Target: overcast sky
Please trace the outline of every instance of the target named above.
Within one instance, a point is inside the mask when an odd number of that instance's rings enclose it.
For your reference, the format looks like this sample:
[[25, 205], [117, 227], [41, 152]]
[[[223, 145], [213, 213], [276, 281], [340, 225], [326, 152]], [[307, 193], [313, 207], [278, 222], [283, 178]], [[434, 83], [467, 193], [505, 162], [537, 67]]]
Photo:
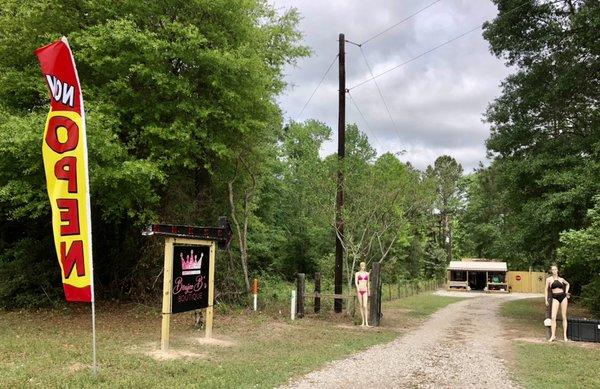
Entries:
[[[357, 123], [379, 153], [406, 151], [400, 158], [421, 169], [434, 162], [439, 155], [446, 154], [455, 157], [468, 172], [486, 159], [484, 142], [489, 133], [489, 124], [482, 122], [482, 114], [490, 101], [500, 94], [499, 83], [509, 74], [509, 69], [489, 52], [488, 44], [478, 30], [389, 73], [377, 79], [396, 126], [392, 124], [374, 82], [370, 82], [350, 92], [368, 122], [367, 126], [348, 97], [346, 105], [347, 123]], [[433, 0], [378, 0], [370, 1], [348, 0], [269, 0], [280, 11], [296, 7], [302, 16], [300, 29], [304, 34], [304, 41], [313, 51], [313, 55], [286, 69], [286, 78], [290, 85], [279, 101], [286, 118], [302, 120], [313, 118], [325, 122], [334, 130], [334, 137], [322, 150], [323, 156], [337, 150], [337, 62], [332, 68], [327, 77], [301, 116], [297, 116], [338, 51], [338, 33], [345, 33], [346, 39], [360, 43], [433, 2]], [[364, 45], [363, 49], [373, 70], [377, 74], [420, 54], [496, 16], [497, 10], [489, 0], [442, 0], [413, 18]], [[347, 88], [369, 78], [370, 74], [358, 47], [347, 44], [346, 49]]]

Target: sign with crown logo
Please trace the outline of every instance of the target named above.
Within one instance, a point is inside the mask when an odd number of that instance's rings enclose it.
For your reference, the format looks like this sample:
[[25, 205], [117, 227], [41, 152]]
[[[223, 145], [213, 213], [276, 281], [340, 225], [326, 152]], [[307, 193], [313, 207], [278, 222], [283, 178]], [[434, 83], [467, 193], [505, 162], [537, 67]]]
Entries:
[[219, 217], [218, 227], [208, 227], [184, 225], [154, 224], [145, 229], [142, 234], [146, 236], [165, 236], [163, 286], [161, 341], [161, 351], [165, 352], [169, 349], [170, 331], [170, 318], [172, 314], [195, 310], [204, 309], [205, 338], [212, 338], [214, 291], [214, 278], [217, 246], [224, 249], [228, 247], [231, 240], [232, 232], [228, 220], [224, 217]]
[[210, 246], [196, 245], [179, 245], [175, 244], [173, 248], [173, 261], [171, 290], [171, 313], [178, 313], [198, 309], [206, 308], [209, 306], [208, 291], [208, 287], [210, 283], [209, 275], [210, 261]]

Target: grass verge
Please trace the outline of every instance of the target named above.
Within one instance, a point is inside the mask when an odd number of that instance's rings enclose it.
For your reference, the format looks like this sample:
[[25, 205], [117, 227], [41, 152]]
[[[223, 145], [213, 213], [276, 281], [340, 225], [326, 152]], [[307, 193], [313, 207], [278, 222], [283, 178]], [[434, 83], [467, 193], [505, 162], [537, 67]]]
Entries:
[[225, 314], [216, 314], [214, 335], [217, 341], [204, 342], [203, 333], [194, 329], [192, 316], [188, 314], [173, 315], [172, 324], [172, 349], [178, 352], [178, 359], [156, 360], [149, 355], [158, 349], [160, 334], [160, 315], [158, 310], [134, 305], [100, 305], [97, 310], [98, 342], [98, 357], [101, 367], [101, 373], [95, 378], [89, 368], [91, 356], [89, 307], [56, 311], [0, 312], [0, 387], [179, 387], [188, 386], [218, 388], [241, 387], [273, 387], [286, 382], [292, 377], [307, 373], [332, 360], [341, 358], [376, 344], [389, 341], [418, 324], [428, 314], [457, 300], [428, 293], [384, 303], [384, 320], [380, 328], [362, 329], [353, 325], [347, 316], [308, 317], [292, 322], [284, 317], [231, 309]]
[[463, 300], [465, 299], [460, 297], [438, 296], [430, 292], [421, 294], [384, 303], [384, 308], [395, 309], [405, 311], [411, 316], [417, 318], [423, 318], [428, 316], [438, 310], [452, 303]]
[[[545, 329], [543, 325], [545, 310], [543, 298], [511, 301], [505, 303], [502, 308], [502, 316], [507, 320], [506, 327], [510, 329], [509, 333], [514, 343], [514, 358], [509, 365], [519, 383], [526, 388], [590, 387], [600, 387], [600, 345], [592, 343], [558, 341], [551, 343], [545, 342]], [[579, 306], [575, 305], [569, 308], [569, 315], [590, 317], [589, 313]], [[557, 331], [558, 339], [562, 339], [562, 328], [559, 320]]]

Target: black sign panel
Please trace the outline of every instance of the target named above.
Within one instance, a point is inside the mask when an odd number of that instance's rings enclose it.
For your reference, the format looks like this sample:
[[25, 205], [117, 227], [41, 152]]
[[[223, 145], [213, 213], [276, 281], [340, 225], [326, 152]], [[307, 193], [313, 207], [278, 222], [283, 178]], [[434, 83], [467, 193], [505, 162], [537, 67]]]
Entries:
[[155, 224], [148, 226], [142, 233], [142, 235], [149, 236], [157, 235], [166, 236], [188, 237], [196, 239], [210, 240], [218, 242], [219, 248], [223, 250], [228, 249], [232, 236], [232, 232], [230, 224], [226, 217], [219, 217], [219, 227], [211, 227], [193, 226], [181, 225]]
[[209, 265], [210, 267], [210, 246], [188, 245], [174, 245], [173, 250], [172, 297], [171, 306], [171, 313], [178, 313], [197, 309], [208, 308]]

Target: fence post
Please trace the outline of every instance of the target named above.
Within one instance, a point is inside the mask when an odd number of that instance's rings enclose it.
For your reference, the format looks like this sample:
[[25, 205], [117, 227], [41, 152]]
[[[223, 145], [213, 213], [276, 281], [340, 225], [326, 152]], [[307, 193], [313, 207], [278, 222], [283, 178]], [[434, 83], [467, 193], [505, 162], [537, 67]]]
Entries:
[[296, 312], [296, 290], [292, 290], [291, 300], [291, 304], [290, 315], [291, 320], [295, 320]]
[[298, 319], [304, 317], [304, 311], [305, 289], [305, 273], [297, 273], [297, 299], [296, 311]]
[[321, 299], [320, 295], [321, 289], [321, 274], [319, 273], [315, 273], [314, 284], [315, 297], [314, 298], [314, 311], [315, 313], [319, 313], [321, 308]]
[[381, 310], [381, 288], [380, 267], [380, 263], [375, 262], [371, 271], [371, 293], [370, 316], [370, 325], [375, 326], [379, 326], [380, 322]]
[[258, 286], [258, 279], [254, 278], [253, 281], [252, 285], [253, 303], [253, 310], [256, 311], [257, 311], [257, 304]]

